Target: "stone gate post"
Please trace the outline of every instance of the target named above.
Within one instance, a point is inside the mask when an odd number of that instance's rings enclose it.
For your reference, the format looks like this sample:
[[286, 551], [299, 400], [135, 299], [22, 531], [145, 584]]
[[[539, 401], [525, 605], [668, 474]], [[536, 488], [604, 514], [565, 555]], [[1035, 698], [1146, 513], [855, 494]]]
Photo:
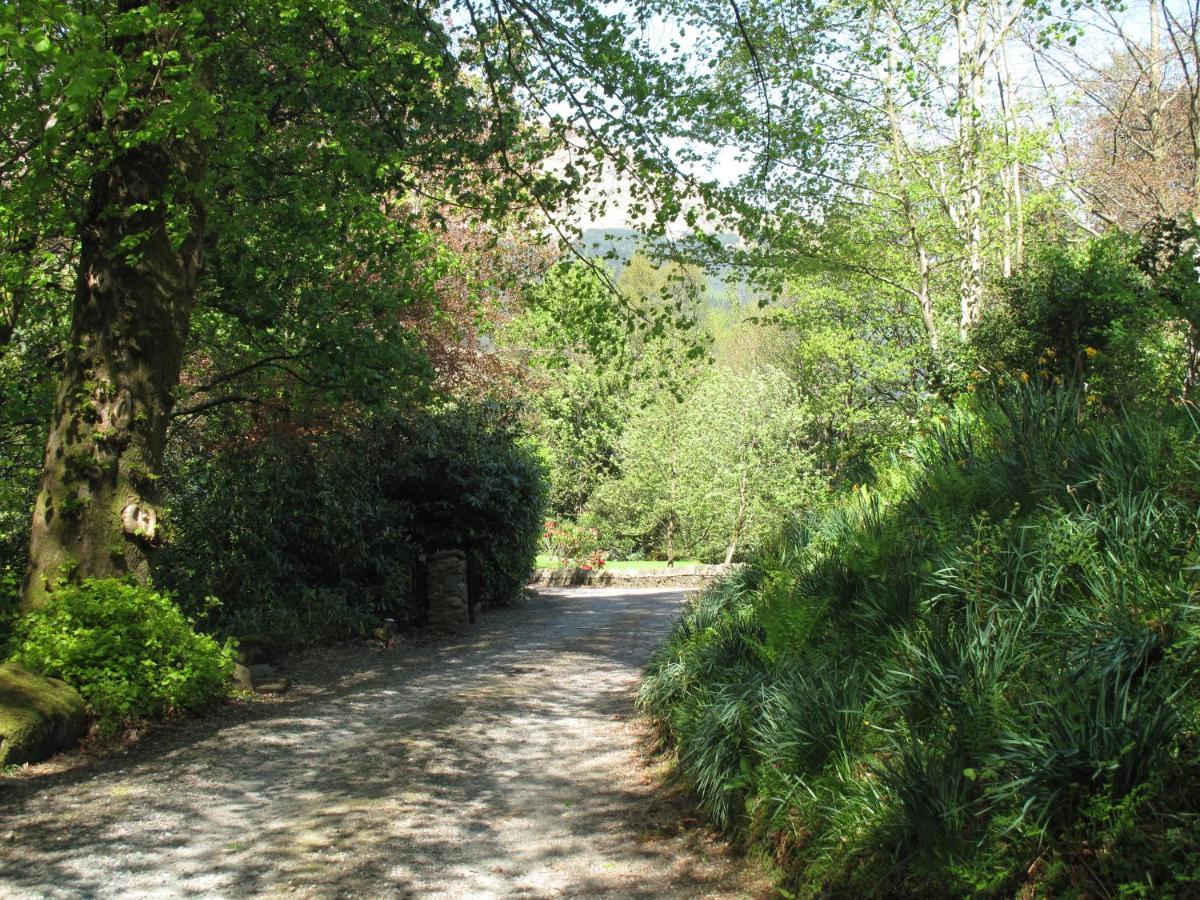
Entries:
[[436, 628], [456, 630], [468, 624], [468, 591], [467, 562], [465, 552], [458, 550], [444, 550], [430, 554], [428, 561], [429, 624]]

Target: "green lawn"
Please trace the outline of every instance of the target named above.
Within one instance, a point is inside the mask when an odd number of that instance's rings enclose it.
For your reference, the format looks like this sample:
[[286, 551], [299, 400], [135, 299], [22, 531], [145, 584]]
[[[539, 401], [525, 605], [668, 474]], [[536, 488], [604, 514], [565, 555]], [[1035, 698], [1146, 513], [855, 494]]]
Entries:
[[[612, 561], [605, 564], [605, 569], [615, 571], [634, 571], [660, 569], [665, 569], [667, 565], [664, 560], [637, 560], [633, 561]], [[561, 567], [559, 561], [543, 554], [536, 557], [536, 567], [540, 569]], [[674, 562], [676, 566], [700, 565], [698, 560], [679, 559]]]

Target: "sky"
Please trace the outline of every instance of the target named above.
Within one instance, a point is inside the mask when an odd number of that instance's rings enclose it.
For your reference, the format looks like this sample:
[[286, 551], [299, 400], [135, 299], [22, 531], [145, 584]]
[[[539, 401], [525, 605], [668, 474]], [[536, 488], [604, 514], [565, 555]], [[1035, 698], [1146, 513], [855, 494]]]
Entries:
[[[1032, 50], [1018, 39], [1010, 43], [1009, 61], [1018, 95], [1027, 101], [1022, 113], [1034, 125], [1048, 126], [1051, 99], [1060, 111], [1070, 113], [1070, 75], [1085, 71], [1089, 65], [1105, 66], [1120, 45], [1107, 18], [1114, 17], [1134, 40], [1149, 42], [1148, 0], [1135, 0], [1122, 9], [1109, 11], [1106, 7], [1080, 9], [1068, 21], [1087, 26], [1074, 48], [1064, 45], [1052, 54], [1055, 65], [1034, 66]], [[582, 228], [605, 229], [637, 229], [645, 224], [634, 217], [630, 208], [630, 186], [610, 166], [599, 181], [590, 188], [568, 213], [567, 220]], [[678, 28], [659, 17], [649, 21], [638, 33], [651, 47], [668, 55], [691, 54], [703, 46], [702, 35], [693, 27]], [[723, 148], [691, 171], [698, 179], [730, 184], [746, 173], [747, 163], [738, 159], [734, 148]], [[1181, 15], [1188, 0], [1167, 0], [1167, 9]], [[988, 80], [989, 103], [995, 106], [997, 98], [994, 77]], [[632, 7], [623, 3], [610, 5], [608, 10], [624, 12], [632, 18]], [[591, 209], [601, 196], [607, 200], [606, 210], [598, 214]], [[673, 237], [685, 233], [688, 229], [681, 220], [672, 227]], [[674, 146], [677, 155], [691, 148], [677, 142]], [[950, 40], [945, 52], [953, 56], [953, 44]], [[680, 46], [673, 50], [672, 41]], [[953, 123], [947, 117], [947, 128]]]

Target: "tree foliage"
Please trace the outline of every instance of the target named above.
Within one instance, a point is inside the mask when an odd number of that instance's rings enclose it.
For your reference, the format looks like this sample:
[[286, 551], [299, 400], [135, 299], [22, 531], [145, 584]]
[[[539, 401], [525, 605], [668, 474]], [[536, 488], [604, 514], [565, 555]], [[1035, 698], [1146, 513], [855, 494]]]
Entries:
[[[634, 195], [666, 203], [659, 218], [670, 218], [675, 183], [658, 172], [667, 158], [660, 141], [642, 127], [671, 94], [661, 88], [666, 71], [630, 34], [630, 22], [582, 2], [543, 9], [531, 4], [494, 5], [364, 2], [227, 4], [221, 0], [121, 3], [52, 2], [10, 5], [0, 14], [5, 46], [0, 120], [10, 151], [0, 191], [9, 254], [3, 267], [4, 342], [20, 334], [48, 284], [68, 271], [76, 283], [72, 322], [35, 512], [27, 602], [34, 605], [59, 580], [85, 574], [132, 573], [144, 578], [160, 531], [155, 487], [170, 421], [231, 403], [258, 402], [294, 407], [350, 402], [363, 407], [420, 399], [435, 378], [406, 310], [436, 306], [437, 289], [456, 273], [456, 258], [435, 233], [445, 208], [477, 228], [532, 213], [541, 221], [608, 164], [635, 178]], [[563, 166], [546, 165], [553, 153], [567, 154]], [[611, 99], [625, 102], [622, 116], [612, 114]], [[583, 155], [575, 135], [590, 135]]]

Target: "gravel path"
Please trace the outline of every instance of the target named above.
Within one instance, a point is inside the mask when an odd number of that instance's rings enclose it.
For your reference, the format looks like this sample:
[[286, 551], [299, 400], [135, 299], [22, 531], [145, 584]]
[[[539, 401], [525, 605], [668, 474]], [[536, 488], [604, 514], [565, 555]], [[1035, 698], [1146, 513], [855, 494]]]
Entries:
[[156, 734], [126, 753], [66, 773], [0, 779], [0, 897], [306, 896], [311, 897], [738, 897], [762, 895], [765, 887], [702, 829], [680, 824], [688, 807], [663, 791], [658, 775], [642, 764], [631, 700], [641, 666], [672, 623], [683, 595], [662, 590], [546, 590], [521, 607], [489, 613], [463, 638], [384, 651], [349, 648], [294, 658], [281, 668], [297, 685], [283, 700], [236, 705], [216, 718]]

